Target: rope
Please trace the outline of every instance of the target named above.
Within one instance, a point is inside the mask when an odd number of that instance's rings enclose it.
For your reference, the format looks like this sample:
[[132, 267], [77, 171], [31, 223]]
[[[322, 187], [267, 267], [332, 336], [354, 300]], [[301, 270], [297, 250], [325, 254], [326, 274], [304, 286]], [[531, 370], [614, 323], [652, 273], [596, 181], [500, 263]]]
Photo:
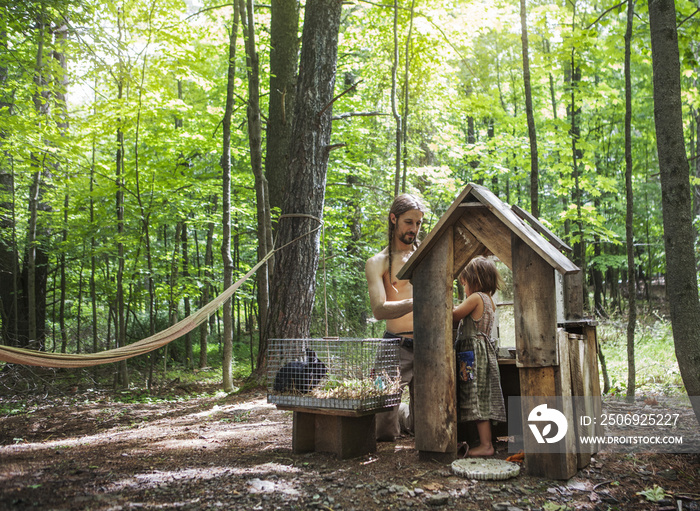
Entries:
[[0, 361], [11, 363], [34, 366], [64, 368], [81, 368], [116, 362], [151, 352], [173, 341], [198, 327], [203, 323], [236, 292], [236, 290], [278, 251], [321, 228], [322, 222], [319, 226], [302, 235], [279, 248], [273, 249], [262, 259], [244, 276], [201, 309], [168, 328], [160, 332], [129, 345], [97, 353], [81, 354], [49, 353], [30, 349], [5, 346], [0, 345]]

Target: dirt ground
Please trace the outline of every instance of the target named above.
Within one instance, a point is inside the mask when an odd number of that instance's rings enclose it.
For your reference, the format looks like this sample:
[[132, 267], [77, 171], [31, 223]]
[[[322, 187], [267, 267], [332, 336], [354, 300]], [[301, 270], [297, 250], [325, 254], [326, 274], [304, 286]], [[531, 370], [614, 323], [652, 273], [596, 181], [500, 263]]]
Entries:
[[[0, 416], [0, 509], [103, 510], [134, 509], [323, 509], [327, 510], [424, 509], [525, 510], [700, 509], [700, 457], [696, 455], [640, 454], [597, 454], [592, 463], [568, 481], [541, 479], [522, 475], [503, 481], [475, 481], [453, 475], [449, 463], [421, 460], [409, 435], [390, 443], [380, 443], [376, 453], [342, 461], [326, 453], [295, 454], [292, 450], [292, 413], [268, 404], [264, 388], [229, 395], [194, 385], [173, 385], [168, 393], [179, 392], [182, 398], [148, 403], [126, 403], [115, 401], [112, 392], [73, 388], [58, 394], [34, 392], [30, 395], [1, 395], [3, 412]], [[507, 457], [507, 443], [498, 443], [496, 457]], [[11, 404], [21, 401], [30, 406], [14, 412]]]

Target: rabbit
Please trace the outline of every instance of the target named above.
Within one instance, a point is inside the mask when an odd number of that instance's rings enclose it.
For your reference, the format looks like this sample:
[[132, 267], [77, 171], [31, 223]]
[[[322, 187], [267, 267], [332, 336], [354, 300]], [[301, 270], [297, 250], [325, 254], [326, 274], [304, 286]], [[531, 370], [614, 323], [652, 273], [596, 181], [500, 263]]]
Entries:
[[308, 348], [305, 351], [307, 361], [293, 361], [286, 364], [280, 368], [276, 375], [273, 387], [274, 390], [280, 392], [293, 392], [308, 393], [327, 375], [327, 369], [324, 363], [319, 360], [315, 352]]

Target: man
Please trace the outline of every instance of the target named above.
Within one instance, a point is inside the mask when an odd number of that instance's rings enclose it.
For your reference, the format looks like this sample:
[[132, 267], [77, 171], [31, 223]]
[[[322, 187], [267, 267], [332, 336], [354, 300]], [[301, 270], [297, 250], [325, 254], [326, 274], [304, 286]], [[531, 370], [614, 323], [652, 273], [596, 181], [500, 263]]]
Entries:
[[[425, 207], [420, 200], [408, 193], [396, 197], [391, 207], [388, 218], [388, 246], [367, 261], [365, 271], [368, 284], [371, 308], [374, 316], [377, 320], [386, 320], [385, 338], [400, 338], [399, 359], [401, 375], [401, 390], [408, 384], [410, 399], [409, 412], [405, 429], [412, 433], [413, 426], [413, 289], [409, 280], [397, 280], [396, 275], [418, 247], [418, 236], [423, 220]], [[378, 414], [376, 418], [377, 432], [377, 441], [393, 441], [401, 432], [399, 421], [399, 406], [390, 411]]]

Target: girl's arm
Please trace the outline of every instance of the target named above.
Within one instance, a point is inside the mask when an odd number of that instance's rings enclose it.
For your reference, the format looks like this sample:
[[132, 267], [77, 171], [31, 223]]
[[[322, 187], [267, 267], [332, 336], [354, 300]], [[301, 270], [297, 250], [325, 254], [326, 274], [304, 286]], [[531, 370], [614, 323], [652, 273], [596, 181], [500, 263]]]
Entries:
[[472, 293], [459, 305], [453, 309], [453, 322], [457, 323], [458, 322], [471, 314], [476, 310], [479, 305], [483, 305], [483, 301], [478, 293]]

